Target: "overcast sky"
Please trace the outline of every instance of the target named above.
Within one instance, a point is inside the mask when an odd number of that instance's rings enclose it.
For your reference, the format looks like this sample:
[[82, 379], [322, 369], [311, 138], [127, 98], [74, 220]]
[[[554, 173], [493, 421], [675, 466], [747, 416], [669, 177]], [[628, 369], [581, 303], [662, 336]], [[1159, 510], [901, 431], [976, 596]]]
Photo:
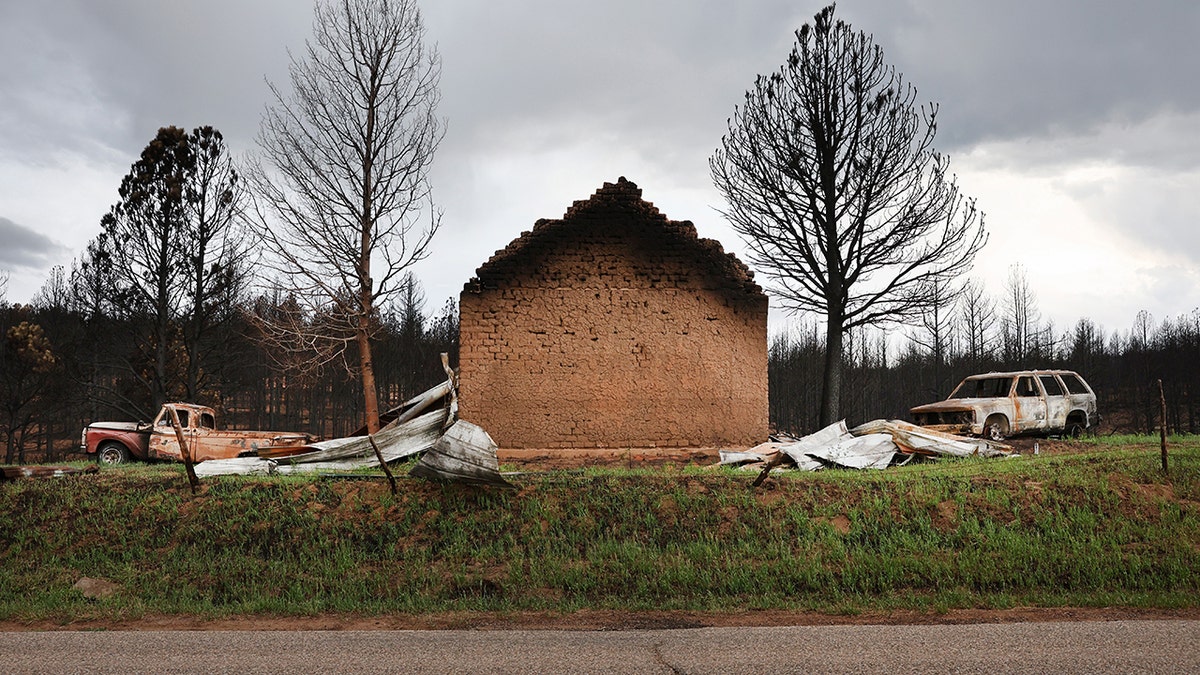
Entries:
[[[1042, 313], [1061, 332], [1086, 316], [1110, 330], [1128, 328], [1143, 308], [1160, 321], [1200, 306], [1200, 2], [1089, 0], [841, 0], [836, 16], [873, 35], [888, 59], [918, 90], [918, 99], [941, 105], [937, 148], [950, 156], [961, 187], [985, 211], [990, 240], [972, 271], [998, 297], [1011, 265], [1023, 264]], [[722, 205], [708, 175], [707, 160], [719, 143], [728, 118], [756, 77], [779, 68], [794, 41], [793, 32], [825, 5], [824, 0], [604, 0], [428, 0], [422, 4], [430, 41], [436, 43], [443, 62], [440, 112], [449, 125], [431, 175], [444, 220], [431, 257], [415, 270], [425, 286], [430, 312], [458, 293], [475, 268], [540, 218], [555, 218], [606, 182], [626, 175], [671, 219], [693, 221], [700, 233], [739, 253], [744, 246], [715, 211]], [[287, 86], [288, 49], [298, 52], [311, 33], [311, 5], [305, 0], [0, 0], [0, 270], [9, 273], [8, 301], [28, 302], [53, 265], [69, 266], [100, 229], [100, 218], [116, 200], [120, 180], [160, 126], [216, 126], [236, 154], [251, 153], [267, 94], [266, 79]]]

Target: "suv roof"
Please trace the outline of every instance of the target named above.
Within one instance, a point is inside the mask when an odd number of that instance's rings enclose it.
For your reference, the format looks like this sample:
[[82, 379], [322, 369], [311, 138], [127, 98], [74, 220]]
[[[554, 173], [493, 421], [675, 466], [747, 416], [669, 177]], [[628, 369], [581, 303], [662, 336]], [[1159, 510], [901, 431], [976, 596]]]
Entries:
[[993, 377], [997, 377], [1031, 375], [1058, 374], [1076, 374], [1075, 371], [1060, 369], [1035, 369], [1031, 370], [1010, 371], [1002, 372], [991, 372], [967, 376], [965, 379], [976, 379]]

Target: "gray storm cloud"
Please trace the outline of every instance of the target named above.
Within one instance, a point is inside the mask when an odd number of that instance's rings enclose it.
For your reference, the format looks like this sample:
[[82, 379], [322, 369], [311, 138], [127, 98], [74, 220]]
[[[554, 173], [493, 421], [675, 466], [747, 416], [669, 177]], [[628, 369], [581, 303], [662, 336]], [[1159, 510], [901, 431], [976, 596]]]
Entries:
[[46, 267], [59, 256], [67, 252], [66, 248], [44, 235], [22, 226], [5, 217], [0, 217], [0, 270], [39, 269]]

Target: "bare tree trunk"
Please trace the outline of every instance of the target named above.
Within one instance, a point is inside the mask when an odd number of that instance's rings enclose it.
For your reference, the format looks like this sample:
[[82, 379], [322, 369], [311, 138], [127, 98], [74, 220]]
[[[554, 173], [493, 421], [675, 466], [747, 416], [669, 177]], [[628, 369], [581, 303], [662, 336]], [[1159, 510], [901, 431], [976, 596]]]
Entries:
[[201, 245], [193, 254], [193, 265], [190, 276], [191, 292], [193, 304], [188, 319], [188, 324], [184, 337], [184, 343], [187, 353], [186, 376], [185, 386], [187, 399], [193, 402], [199, 401], [200, 361], [198, 351], [199, 336], [203, 331], [204, 273], [205, 250]]
[[360, 352], [361, 372], [361, 379], [363, 391], [366, 424], [369, 434], [377, 433], [380, 427], [379, 418], [379, 408], [369, 335], [369, 317], [363, 316], [359, 318], [360, 326], [357, 337]]
[[154, 372], [153, 398], [151, 409], [160, 408], [163, 403], [167, 402], [169, 396], [167, 384], [168, 369], [167, 362], [170, 335], [169, 331], [170, 309], [166, 296], [165, 283], [160, 282], [159, 296], [156, 305], [155, 329], [154, 362], [155, 374]]
[[838, 323], [831, 316], [827, 324], [824, 362], [820, 420], [819, 425], [823, 428], [838, 421], [839, 417], [842, 382], [842, 359], [843, 333]]
[[373, 238], [375, 217], [374, 208], [373, 149], [376, 133], [377, 90], [372, 89], [368, 95], [364, 136], [366, 143], [362, 160], [361, 212], [359, 224], [361, 237], [359, 259], [359, 291], [360, 295], [357, 337], [360, 354], [361, 380], [363, 391], [365, 421], [369, 435], [376, 433], [380, 429], [378, 398], [370, 340], [370, 324], [374, 311], [374, 291], [371, 273], [371, 253], [377, 244]]

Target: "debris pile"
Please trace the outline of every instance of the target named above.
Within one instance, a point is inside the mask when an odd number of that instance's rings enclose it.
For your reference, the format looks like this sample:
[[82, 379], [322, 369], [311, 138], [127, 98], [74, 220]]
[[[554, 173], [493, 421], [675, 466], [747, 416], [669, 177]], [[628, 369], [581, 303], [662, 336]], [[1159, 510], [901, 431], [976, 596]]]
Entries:
[[424, 478], [493, 486], [512, 487], [500, 476], [495, 443], [484, 430], [473, 424], [457, 419], [457, 400], [453, 374], [447, 380], [380, 416], [388, 422], [374, 435], [361, 429], [356, 435], [311, 443], [306, 445], [258, 449], [258, 456], [203, 461], [195, 465], [196, 474], [201, 477], [235, 474], [245, 475], [256, 474], [268, 475], [328, 471], [350, 471], [394, 462], [426, 453], [410, 474]]
[[720, 451], [720, 465], [739, 465], [749, 470], [766, 470], [789, 467], [799, 470], [813, 471], [826, 468], [879, 469], [906, 464], [916, 458], [959, 457], [1003, 457], [1013, 455], [1009, 446], [985, 440], [958, 436], [925, 428], [899, 420], [875, 420], [850, 429], [841, 421], [800, 439], [784, 438], [761, 444], [743, 452]]

